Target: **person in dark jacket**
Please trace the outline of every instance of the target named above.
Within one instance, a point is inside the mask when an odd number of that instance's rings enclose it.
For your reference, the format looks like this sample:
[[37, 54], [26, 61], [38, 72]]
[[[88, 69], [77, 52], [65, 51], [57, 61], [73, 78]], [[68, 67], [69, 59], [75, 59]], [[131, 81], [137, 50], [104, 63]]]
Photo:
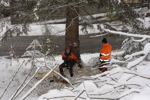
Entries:
[[108, 43], [106, 38], [103, 38], [102, 41], [102, 46], [103, 46], [100, 50], [100, 59], [99, 57], [101, 64], [99, 68], [102, 72], [104, 72], [108, 70], [107, 68], [100, 68], [104, 66], [104, 65], [108, 65], [105, 63], [110, 61], [110, 60], [112, 48], [112, 46]]
[[71, 47], [66, 47], [65, 51], [66, 52], [62, 53], [62, 60], [64, 60], [64, 62], [59, 66], [60, 74], [64, 76], [65, 76], [63, 70], [63, 68], [65, 68], [69, 69], [70, 75], [72, 78], [74, 74], [73, 73], [73, 67], [75, 63], [78, 63], [78, 67], [82, 68], [80, 67], [82, 67], [80, 63], [79, 62], [79, 61], [75, 55], [75, 53], [74, 55], [71, 51]]

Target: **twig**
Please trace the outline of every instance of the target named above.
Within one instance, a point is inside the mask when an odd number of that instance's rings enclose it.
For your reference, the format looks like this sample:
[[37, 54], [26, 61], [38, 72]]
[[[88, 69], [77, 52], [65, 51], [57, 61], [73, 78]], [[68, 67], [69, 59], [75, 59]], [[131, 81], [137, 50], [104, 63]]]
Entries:
[[[42, 99], [50, 100], [60, 98], [70, 97], [71, 98], [75, 96], [61, 96], [57, 97], [59, 96], [55, 97], [45, 98]], [[86, 100], [86, 98], [84, 97], [79, 97], [77, 98], [85, 99]], [[63, 99], [62, 98], [62, 100], [63, 100]]]
[[146, 86], [148, 86], [150, 89], [150, 87], [147, 83]]
[[103, 34], [92, 36], [89, 37], [93, 38], [98, 37], [102, 37], [106, 35], [108, 35], [108, 33]]
[[139, 93], [139, 91], [133, 91], [129, 93], [118, 98], [119, 99], [120, 99], [131, 94], [132, 93]]
[[149, 79], [150, 81], [150, 77], [147, 77], [142, 75], [136, 74], [138, 73], [129, 72], [125, 71], [127, 72], [123, 72], [127, 74], [132, 74], [136, 76], [143, 77], [141, 78]]
[[114, 98], [102, 97], [90, 97], [90, 99], [103, 100], [101, 99], [106, 100], [120, 100], [118, 98]]
[[137, 76], [132, 76], [130, 77], [125, 81], [128, 81], [133, 78]]
[[111, 91], [107, 91], [107, 92], [99, 94], [87, 94], [90, 95], [101, 95], [99, 96], [107, 94], [113, 92]]
[[77, 98], [79, 98], [81, 94], [83, 94], [85, 90], [83, 90], [72, 100], [77, 100]]
[[83, 82], [84, 89], [86, 93], [86, 96], [89, 97], [87, 91], [84, 83], [86, 82]]

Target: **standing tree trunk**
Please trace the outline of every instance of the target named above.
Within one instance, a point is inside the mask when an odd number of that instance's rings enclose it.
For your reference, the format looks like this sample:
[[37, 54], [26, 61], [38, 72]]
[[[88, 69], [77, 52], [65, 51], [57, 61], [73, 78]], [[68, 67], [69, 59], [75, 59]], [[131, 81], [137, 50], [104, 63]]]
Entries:
[[[79, 60], [80, 60], [80, 51], [79, 46], [80, 48], [79, 35], [79, 15], [78, 17], [79, 10], [78, 5], [70, 5], [72, 6], [68, 6], [66, 10], [66, 27], [65, 42], [65, 46], [68, 47], [66, 46], [71, 46], [72, 48], [72, 52], [76, 55]], [[68, 3], [70, 3], [74, 1], [78, 2], [78, 0], [68, 0], [67, 4]]]

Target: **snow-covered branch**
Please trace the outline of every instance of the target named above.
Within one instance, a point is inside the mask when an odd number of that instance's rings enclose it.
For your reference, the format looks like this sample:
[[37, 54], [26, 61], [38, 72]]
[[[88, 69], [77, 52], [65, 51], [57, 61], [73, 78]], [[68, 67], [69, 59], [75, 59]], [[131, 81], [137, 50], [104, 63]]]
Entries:
[[142, 78], [144, 78], [150, 80], [150, 77], [146, 76], [147, 75], [142, 75], [137, 73], [126, 71], [123, 73], [130, 74], [141, 77]]
[[24, 87], [22, 86], [26, 83], [25, 82], [33, 70], [34, 67], [32, 67], [29, 72], [26, 76], [23, 82], [22, 83], [17, 89], [14, 93], [9, 99], [10, 100], [12, 100], [14, 97], [18, 92], [21, 88], [22, 87]]
[[51, 70], [40, 80], [28, 91], [25, 95], [24, 94], [20, 100], [24, 100], [36, 87], [47, 77], [53, 72], [53, 69], [54, 71], [56, 67], [57, 69], [57, 65], [55, 65], [55, 67]]
[[104, 34], [102, 34], [93, 36], [89, 36], [93, 38], [94, 37], [100, 37], [108, 35], [108, 33]]
[[123, 93], [120, 97], [119, 95], [119, 99], [120, 99], [133, 93], [139, 93], [141, 92], [137, 89], [131, 89], [130, 91]]
[[[40, 69], [42, 67], [38, 67], [35, 72], [32, 76], [26, 83], [24, 82], [23, 81], [24, 85], [23, 87], [21, 84], [21, 86], [14, 94], [9, 100], [15, 99], [13, 100], [15, 100], [18, 95], [22, 92], [29, 83], [30, 81], [31, 83], [31, 81], [35, 76]], [[33, 67], [33, 66], [32, 65], [32, 67]]]
[[134, 34], [122, 32], [110, 30], [108, 29], [104, 29], [105, 32], [118, 35], [122, 35], [130, 37], [142, 38], [146, 39], [144, 38], [150, 38], [150, 35], [144, 35]]
[[148, 55], [143, 55], [145, 56], [142, 56], [134, 60], [135, 61], [128, 62], [127, 68], [131, 69], [133, 67], [137, 65], [143, 61], [146, 57]]
[[141, 42], [147, 39], [145, 38], [147, 37], [143, 37], [143, 38], [139, 40], [135, 40], [133, 37], [133, 41], [137, 42]]
[[[62, 98], [62, 99], [63, 100], [63, 98], [69, 98], [70, 98], [70, 99], [74, 97], [74, 95], [70, 96], [63, 96], [57, 97], [45, 98], [43, 99], [50, 100], [54, 99], [52, 100], [57, 99], [60, 98], [58, 99]], [[81, 99], [85, 99], [86, 100], [86, 98], [84, 97], [77, 97]], [[66, 99], [64, 99], [64, 100], [65, 100]]]
[[132, 60], [131, 59], [136, 56], [142, 55], [144, 55], [140, 57], [133, 61], [129, 62], [128, 63], [127, 68], [129, 68], [129, 69], [134, 66], [138, 64], [146, 58], [150, 52], [150, 43], [147, 43], [144, 47], [144, 49], [142, 51], [136, 52], [130, 55], [127, 55], [124, 57], [128, 60]]
[[77, 100], [80, 96], [80, 95], [84, 93], [85, 90], [83, 90], [72, 100]]
[[15, 73], [11, 79], [9, 83], [5, 89], [3, 93], [0, 97], [0, 100], [6, 92], [8, 88], [11, 84], [16, 76], [18, 72], [21, 68], [25, 61], [26, 60], [24, 60]]
[[[74, 87], [69, 80], [56, 71], [54, 69], [53, 72], [60, 76], [62, 78], [70, 84], [73, 89], [74, 89]], [[46, 67], [51, 70], [53, 69], [51, 68], [50, 68], [46, 65], [46, 61], [45, 63], [45, 67]]]

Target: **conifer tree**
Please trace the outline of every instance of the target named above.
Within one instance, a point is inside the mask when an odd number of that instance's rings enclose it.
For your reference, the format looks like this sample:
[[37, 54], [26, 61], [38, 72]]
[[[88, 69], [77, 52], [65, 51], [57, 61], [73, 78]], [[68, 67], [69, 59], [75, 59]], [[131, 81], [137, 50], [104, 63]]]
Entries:
[[[5, 0], [10, 3], [12, 23], [23, 23], [25, 24], [40, 21], [46, 21], [50, 19], [55, 19], [66, 18], [65, 24], [66, 22], [65, 46], [72, 46], [72, 49], [78, 58], [80, 58], [80, 50], [79, 31], [79, 24], [84, 24], [84, 25], [96, 23], [101, 23], [100, 19], [93, 16], [88, 12], [91, 7], [95, 7], [101, 9], [103, 9], [103, 12], [106, 12], [107, 18], [108, 16], [110, 20], [107, 21], [116, 21], [118, 20], [128, 24], [133, 27], [134, 31], [139, 32], [143, 32], [142, 28], [139, 27], [140, 25], [139, 21], [135, 20], [140, 16], [139, 14], [135, 12], [134, 7], [129, 4], [123, 0], [30, 0]], [[3, 38], [10, 36], [14, 36], [12, 35], [15, 31], [12, 29], [8, 29], [7, 33], [9, 33]], [[91, 17], [86, 23], [82, 20], [86, 19], [83, 17], [83, 13]], [[25, 29], [17, 33], [17, 36], [23, 32], [23, 31], [27, 31], [27, 26], [25, 25], [21, 28]], [[142, 0], [140, 3], [142, 4], [139, 7], [144, 4], [149, 4], [149, 0]], [[88, 8], [87, 8], [83, 5], [89, 5]], [[88, 21], [90, 20], [95, 20], [93, 21]], [[80, 16], [80, 21], [79, 19]]]

